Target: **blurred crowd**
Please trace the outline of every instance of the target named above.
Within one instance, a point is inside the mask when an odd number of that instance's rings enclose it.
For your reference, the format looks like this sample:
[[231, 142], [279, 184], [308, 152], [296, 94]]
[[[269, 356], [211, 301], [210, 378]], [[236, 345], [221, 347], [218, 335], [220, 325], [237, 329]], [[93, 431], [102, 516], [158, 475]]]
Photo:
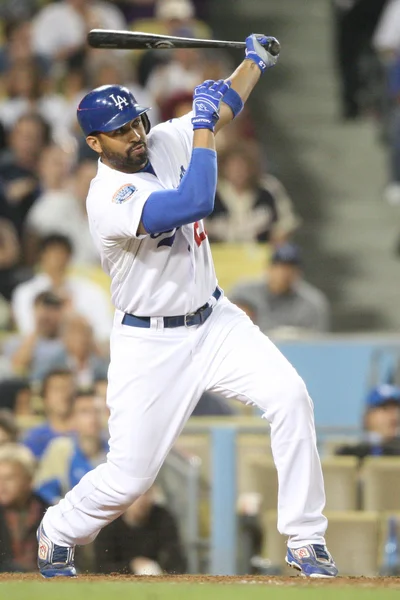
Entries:
[[[107, 451], [106, 400], [109, 341], [113, 315], [107, 288], [88, 227], [85, 205], [87, 190], [97, 168], [97, 157], [87, 146], [75, 119], [77, 104], [88, 90], [113, 82], [128, 87], [142, 105], [151, 106], [151, 124], [181, 116], [191, 109], [193, 88], [203, 80], [225, 78], [236, 68], [229, 54], [189, 49], [135, 52], [90, 49], [85, 38], [91, 28], [128, 29], [189, 37], [213, 37], [207, 18], [207, 2], [198, 0], [2, 0], [0, 7], [0, 326], [1, 336], [0, 375], [0, 571], [28, 571], [35, 568], [36, 545], [35, 530], [46, 507], [56, 502], [88, 471], [104, 461]], [[219, 178], [214, 212], [206, 222], [211, 243], [265, 244], [265, 272], [260, 279], [239, 282], [230, 295], [266, 333], [287, 332], [324, 332], [330, 329], [329, 303], [323, 294], [304, 280], [301, 251], [292, 240], [302, 223], [284, 186], [269, 169], [269, 163], [256, 134], [257, 126], [247, 106], [234, 122], [218, 134]], [[94, 571], [144, 573], [185, 572], [186, 566], [176, 520], [162, 501], [162, 492], [155, 487], [98, 537], [94, 547], [90, 567]], [[234, 411], [218, 398], [205, 393], [194, 414], [230, 414]]]

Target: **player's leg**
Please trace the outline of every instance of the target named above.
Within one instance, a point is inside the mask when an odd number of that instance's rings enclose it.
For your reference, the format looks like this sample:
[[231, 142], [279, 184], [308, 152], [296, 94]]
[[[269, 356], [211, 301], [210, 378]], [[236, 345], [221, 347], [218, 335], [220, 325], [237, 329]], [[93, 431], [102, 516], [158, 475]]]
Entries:
[[263, 411], [263, 416], [271, 423], [271, 443], [274, 460], [277, 468], [279, 484], [278, 501], [278, 528], [281, 533], [289, 537], [288, 546], [295, 551], [310, 545], [325, 546], [324, 536], [328, 522], [323, 514], [325, 499], [323, 479], [317, 448], [312, 403], [304, 383], [295, 370], [275, 346], [250, 320], [244, 313], [225, 299], [219, 311], [215, 311], [214, 338], [212, 334], [207, 340], [209, 353], [213, 347], [218, 349], [210, 364], [210, 379], [206, 388], [230, 398], [237, 398], [242, 401], [255, 404]]
[[100, 529], [117, 517], [137, 498], [151, 486], [172, 445], [191, 413], [202, 391], [204, 384], [192, 358], [192, 337], [188, 329], [155, 331], [135, 329], [124, 326], [124, 330], [113, 333], [111, 343], [111, 360], [107, 403], [111, 413], [109, 422], [110, 446], [107, 462], [84, 476], [77, 486], [58, 504], [47, 511], [43, 521], [43, 527], [46, 535], [53, 544], [66, 547], [89, 543], [95, 538]]

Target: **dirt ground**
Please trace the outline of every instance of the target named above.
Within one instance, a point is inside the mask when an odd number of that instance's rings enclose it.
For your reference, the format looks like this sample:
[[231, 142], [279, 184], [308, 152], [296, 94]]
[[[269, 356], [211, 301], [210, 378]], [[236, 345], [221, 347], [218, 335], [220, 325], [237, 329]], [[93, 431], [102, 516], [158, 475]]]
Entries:
[[[53, 580], [45, 580], [50, 583], [69, 582], [74, 585], [80, 582], [91, 582], [100, 583], [104, 581], [111, 582], [162, 583], [189, 584], [200, 583], [229, 585], [230, 584], [256, 584], [274, 587], [279, 586], [287, 587], [296, 586], [305, 586], [320, 587], [324, 586], [370, 588], [400, 589], [400, 577], [379, 577], [375, 578], [357, 577], [340, 577], [333, 579], [309, 579], [298, 576], [288, 577], [264, 576], [221, 576], [199, 575], [188, 575], [145, 577], [112, 574], [107, 576], [99, 575], [81, 575], [76, 579], [57, 578]], [[38, 574], [0, 573], [0, 583], [23, 581], [44, 581], [42, 577]]]

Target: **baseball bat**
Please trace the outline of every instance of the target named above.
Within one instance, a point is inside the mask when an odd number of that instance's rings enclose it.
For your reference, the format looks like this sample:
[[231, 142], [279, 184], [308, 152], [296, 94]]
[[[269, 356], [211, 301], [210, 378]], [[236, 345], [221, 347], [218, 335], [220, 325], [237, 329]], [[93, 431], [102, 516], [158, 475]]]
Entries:
[[[246, 46], [245, 42], [200, 39], [171, 36], [132, 31], [93, 29], [88, 34], [88, 42], [90, 46], [94, 48], [121, 49], [127, 50], [138, 49], [162, 49], [185, 48], [235, 48], [244, 49]], [[265, 47], [273, 56], [277, 56], [280, 51], [280, 43], [276, 40], [271, 40]]]

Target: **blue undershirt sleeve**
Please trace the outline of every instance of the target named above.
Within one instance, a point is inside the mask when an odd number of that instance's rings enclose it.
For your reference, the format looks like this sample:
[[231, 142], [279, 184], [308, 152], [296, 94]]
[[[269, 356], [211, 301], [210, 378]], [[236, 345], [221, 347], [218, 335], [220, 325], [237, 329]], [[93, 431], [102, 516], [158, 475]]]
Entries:
[[144, 205], [142, 215], [142, 223], [146, 231], [151, 234], [161, 233], [207, 217], [213, 211], [217, 180], [217, 156], [215, 151], [207, 148], [194, 148], [188, 168], [177, 189], [156, 191], [151, 194]]

